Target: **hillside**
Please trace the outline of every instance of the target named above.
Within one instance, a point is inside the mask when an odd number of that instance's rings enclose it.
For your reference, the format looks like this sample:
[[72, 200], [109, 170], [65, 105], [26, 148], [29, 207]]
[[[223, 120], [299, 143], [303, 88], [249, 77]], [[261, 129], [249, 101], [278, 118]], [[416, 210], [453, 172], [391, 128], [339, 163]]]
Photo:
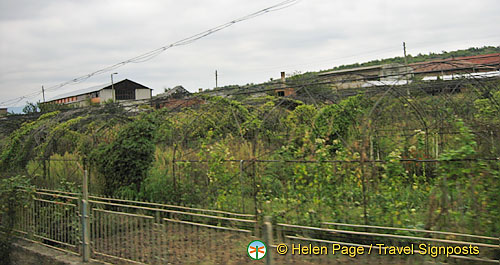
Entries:
[[[493, 46], [485, 46], [480, 48], [473, 47], [466, 49], [462, 50], [450, 51], [451, 52], [444, 51], [440, 53], [419, 54], [414, 56], [410, 54], [407, 54], [407, 60], [408, 64], [427, 61], [431, 60], [452, 58], [455, 57], [461, 57], [478, 55], [494, 53], [500, 53], [500, 46], [495, 47]], [[330, 69], [319, 71], [322, 72], [354, 68], [359, 67], [393, 63], [398, 63], [403, 64], [404, 60], [403, 56], [399, 57], [388, 58], [384, 59], [374, 60], [362, 63], [357, 63], [346, 65], [342, 65], [334, 67]]]
[[[277, 220], [300, 224], [316, 225], [322, 221], [360, 223], [432, 229], [491, 235], [500, 232], [498, 207], [500, 190], [499, 178], [500, 134], [500, 85], [497, 80], [481, 81], [463, 79], [462, 90], [452, 93], [426, 94], [416, 85], [412, 87], [412, 97], [408, 98], [402, 89], [394, 88], [389, 93], [348, 97], [332, 105], [318, 95], [309, 93], [312, 104], [270, 96], [260, 98], [258, 104], [250, 104], [244, 96], [241, 101], [200, 95], [200, 103], [187, 108], [171, 110], [142, 107], [145, 111], [139, 114], [128, 113], [117, 106], [94, 107], [88, 110], [55, 111], [44, 114], [1, 139], [0, 173], [2, 177], [20, 175], [40, 187], [77, 192], [81, 187], [82, 165], [90, 172], [90, 191], [95, 194], [172, 204], [271, 215]], [[312, 91], [315, 85], [307, 85]]]
[[[493, 46], [485, 46], [481, 48], [472, 47], [467, 49], [438, 53], [420, 54], [414, 56], [408, 53], [407, 58], [408, 64], [412, 63], [423, 62], [431, 60], [452, 58], [453, 57], [458, 57], [478, 55], [494, 53], [500, 53], [500, 46], [495, 47]], [[313, 78], [319, 73], [337, 70], [350, 69], [360, 67], [394, 63], [404, 64], [404, 58], [399, 56], [390, 58], [374, 60], [361, 63], [352, 63], [354, 64], [336, 66], [332, 68], [323, 70], [314, 71], [303, 73], [292, 73], [288, 79], [293, 81]], [[264, 89], [270, 85], [277, 83], [271, 79], [271, 81], [255, 84], [252, 83], [244, 85], [228, 85], [216, 88], [208, 91], [229, 90], [235, 91], [237, 90], [253, 88], [260, 88]]]

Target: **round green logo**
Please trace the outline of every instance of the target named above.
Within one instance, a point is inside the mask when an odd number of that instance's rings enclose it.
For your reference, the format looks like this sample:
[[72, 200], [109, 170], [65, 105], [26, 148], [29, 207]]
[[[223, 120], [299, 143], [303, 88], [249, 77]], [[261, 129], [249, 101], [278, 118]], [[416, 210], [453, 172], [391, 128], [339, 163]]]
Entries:
[[255, 241], [250, 242], [247, 247], [247, 252], [250, 258], [254, 260], [259, 260], [264, 258], [267, 252], [267, 248], [264, 242], [263, 242], [259, 240], [253, 240]]

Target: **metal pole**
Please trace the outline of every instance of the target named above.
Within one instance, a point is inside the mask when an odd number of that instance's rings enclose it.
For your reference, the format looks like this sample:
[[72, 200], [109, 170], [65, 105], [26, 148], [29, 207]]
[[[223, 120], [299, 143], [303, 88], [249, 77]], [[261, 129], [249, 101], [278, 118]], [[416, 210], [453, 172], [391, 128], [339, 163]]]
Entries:
[[406, 82], [407, 92], [407, 96], [410, 96], [409, 85], [408, 71], [408, 67], [406, 51], [406, 45], [404, 41], [403, 44], [404, 57], [405, 69], [405, 75], [407, 83]]
[[43, 100], [44, 104], [46, 102], [45, 98], [45, 94], [44, 87], [42, 84], [42, 88]]
[[435, 159], [438, 159], [439, 157], [439, 135], [437, 132], [435, 135]]
[[89, 248], [90, 241], [89, 218], [88, 192], [88, 174], [87, 170], [84, 170], [83, 184], [82, 199], [81, 223], [82, 227], [82, 262], [88, 262], [90, 258], [90, 246]]
[[240, 176], [240, 181], [241, 199], [241, 210], [243, 214], [245, 212], [244, 201], [244, 196], [243, 179], [243, 166], [244, 160], [240, 160], [240, 173], [239, 178]]
[[47, 180], [47, 159], [44, 158], [43, 161], [43, 174], [44, 180]]
[[112, 93], [112, 97], [114, 103], [116, 100], [114, 87], [113, 76], [115, 73], [114, 73], [112, 74], [111, 75], [111, 81]]
[[175, 191], [176, 189], [176, 173], [175, 168], [176, 170], [175, 166], [176, 162], [175, 158], [176, 154], [177, 144], [174, 144], [174, 147], [172, 159], [172, 170], [173, 186]]
[[272, 246], [273, 242], [272, 227], [272, 220], [270, 216], [265, 216], [264, 219], [264, 231], [265, 231], [264, 235], [264, 239], [267, 247], [266, 254], [266, 264], [269, 265], [273, 265], [274, 260], [272, 258]]

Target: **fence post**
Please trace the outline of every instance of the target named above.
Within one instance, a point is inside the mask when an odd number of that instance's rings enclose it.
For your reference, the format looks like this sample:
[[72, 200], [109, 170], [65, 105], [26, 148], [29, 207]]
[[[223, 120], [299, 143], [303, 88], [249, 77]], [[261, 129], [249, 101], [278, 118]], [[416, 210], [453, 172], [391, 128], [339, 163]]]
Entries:
[[439, 135], [437, 132], [435, 135], [435, 159], [438, 159], [439, 157]]
[[45, 158], [41, 161], [43, 161], [43, 178], [46, 183], [47, 180], [47, 159]]
[[88, 262], [90, 258], [90, 250], [89, 243], [90, 245], [89, 216], [88, 193], [88, 174], [87, 170], [84, 170], [83, 182], [82, 201], [81, 205], [82, 205], [81, 213], [82, 241], [82, 262]]
[[267, 246], [266, 257], [266, 264], [269, 265], [273, 265], [274, 261], [272, 257], [272, 250], [273, 239], [272, 220], [270, 216], [265, 216], [264, 219], [264, 240]]
[[243, 174], [244, 168], [243, 166], [244, 160], [240, 160], [239, 169], [239, 179], [240, 183], [241, 201], [241, 209], [242, 213], [245, 213], [244, 200], [244, 196], [243, 179]]

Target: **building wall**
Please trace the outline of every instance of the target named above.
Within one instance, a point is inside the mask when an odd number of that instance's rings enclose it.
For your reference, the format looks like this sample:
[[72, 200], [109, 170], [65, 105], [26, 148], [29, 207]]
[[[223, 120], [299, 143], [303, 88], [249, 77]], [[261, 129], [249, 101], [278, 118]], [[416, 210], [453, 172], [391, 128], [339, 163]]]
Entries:
[[147, 89], [136, 89], [135, 92], [136, 96], [136, 100], [146, 99], [150, 99], [151, 97], [151, 90]]
[[81, 95], [77, 96], [77, 100], [78, 104], [77, 106], [82, 107], [88, 106], [88, 101], [87, 103], [88, 95], [89, 94], [83, 94], [85, 95]]
[[338, 90], [354, 88], [361, 88], [362, 86], [366, 81], [364, 80], [359, 80], [361, 77], [358, 75], [344, 75], [342, 76], [334, 77], [328, 79], [332, 82], [330, 85], [334, 90]]
[[411, 78], [411, 69], [410, 67], [406, 67], [402, 64], [398, 64], [388, 64], [371, 67], [366, 67], [344, 70], [335, 73], [324, 75], [327, 80], [332, 81], [331, 87], [335, 90], [364, 88], [369, 82], [383, 82], [388, 81], [393, 82], [401, 80], [405, 80]]
[[103, 103], [109, 100], [112, 100], [113, 98], [112, 89], [103, 89], [98, 92], [100, 92], [99, 96], [100, 98], [100, 102]]
[[402, 64], [387, 64], [382, 67], [380, 75], [381, 77], [379, 81], [393, 81], [410, 79], [412, 76], [412, 68], [406, 66]]
[[275, 90], [275, 94], [278, 96], [282, 96], [287, 97], [293, 94], [294, 94], [294, 89], [289, 87], [286, 87], [286, 88]]

